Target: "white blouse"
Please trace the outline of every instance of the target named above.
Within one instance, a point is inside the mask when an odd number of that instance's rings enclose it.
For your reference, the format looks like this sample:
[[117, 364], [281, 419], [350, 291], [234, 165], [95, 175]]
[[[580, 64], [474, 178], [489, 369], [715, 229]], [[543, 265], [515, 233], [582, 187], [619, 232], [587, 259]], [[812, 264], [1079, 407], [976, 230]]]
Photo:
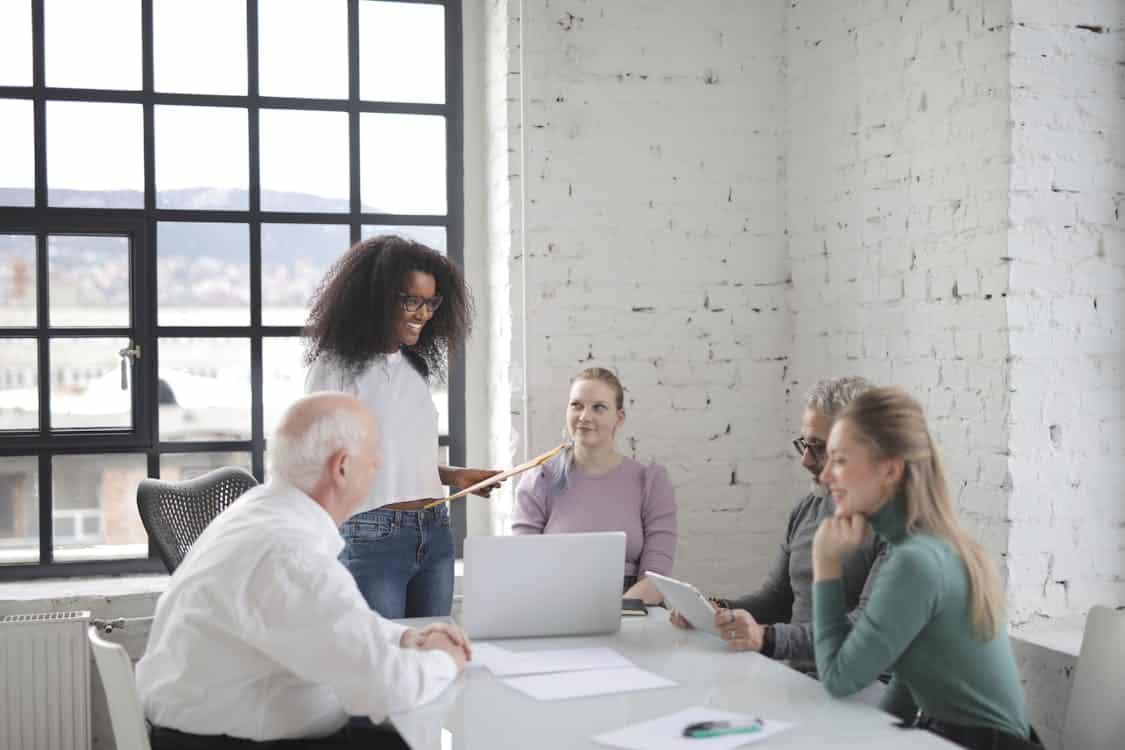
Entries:
[[438, 414], [425, 379], [400, 352], [377, 357], [358, 377], [351, 376], [327, 355], [322, 355], [312, 364], [306, 377], [305, 392], [340, 391], [356, 396], [376, 418], [384, 464], [376, 472], [372, 487], [357, 513], [399, 502], [428, 498], [439, 498], [445, 495], [439, 476]]

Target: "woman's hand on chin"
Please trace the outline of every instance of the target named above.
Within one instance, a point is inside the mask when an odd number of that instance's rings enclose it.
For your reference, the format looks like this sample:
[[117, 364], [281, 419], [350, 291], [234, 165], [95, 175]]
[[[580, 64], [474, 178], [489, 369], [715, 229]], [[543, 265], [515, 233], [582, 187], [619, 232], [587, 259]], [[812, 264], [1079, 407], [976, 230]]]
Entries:
[[849, 553], [861, 545], [867, 533], [867, 520], [862, 514], [842, 515], [838, 514], [823, 521], [818, 528], [813, 541], [814, 576], [817, 580], [842, 577], [842, 559]]

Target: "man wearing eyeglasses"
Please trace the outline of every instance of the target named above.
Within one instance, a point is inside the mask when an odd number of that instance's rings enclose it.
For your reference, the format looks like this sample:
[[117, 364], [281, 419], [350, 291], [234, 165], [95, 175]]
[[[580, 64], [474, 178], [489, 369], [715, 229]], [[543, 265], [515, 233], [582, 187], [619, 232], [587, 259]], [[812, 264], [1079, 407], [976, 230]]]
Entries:
[[[803, 465], [812, 475], [809, 493], [799, 501], [789, 516], [786, 533], [774, 565], [766, 579], [756, 591], [734, 599], [711, 598], [716, 610], [716, 623], [724, 640], [736, 651], [753, 650], [776, 659], [786, 659], [802, 670], [815, 670], [812, 630], [812, 541], [820, 522], [834, 514], [835, 506], [827, 488], [817, 481], [826, 460], [826, 442], [836, 417], [855, 398], [874, 386], [861, 376], [820, 380], [807, 395], [802, 417], [800, 434], [792, 443]], [[871, 533], [862, 545], [845, 560], [843, 577], [848, 605], [854, 619], [865, 602], [876, 570], [885, 550], [885, 542]], [[687, 620], [673, 610], [672, 623], [688, 628]]]

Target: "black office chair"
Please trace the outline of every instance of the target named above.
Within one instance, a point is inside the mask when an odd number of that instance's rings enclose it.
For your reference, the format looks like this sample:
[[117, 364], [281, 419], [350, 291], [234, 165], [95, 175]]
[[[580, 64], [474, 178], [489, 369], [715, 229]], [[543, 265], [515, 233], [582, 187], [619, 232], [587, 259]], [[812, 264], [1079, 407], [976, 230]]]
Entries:
[[137, 491], [137, 505], [144, 526], [169, 572], [174, 572], [198, 536], [215, 517], [245, 492], [258, 484], [253, 476], [241, 468], [223, 467], [189, 480], [177, 481], [145, 479], [140, 482]]

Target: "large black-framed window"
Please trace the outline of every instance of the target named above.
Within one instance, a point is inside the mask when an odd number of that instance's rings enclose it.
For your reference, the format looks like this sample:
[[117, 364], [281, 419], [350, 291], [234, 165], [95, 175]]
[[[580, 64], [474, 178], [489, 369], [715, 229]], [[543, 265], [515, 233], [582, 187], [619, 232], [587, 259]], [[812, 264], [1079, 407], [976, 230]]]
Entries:
[[[242, 465], [264, 480], [266, 438], [282, 408], [302, 392], [301, 331], [307, 299], [334, 259], [361, 237], [391, 231], [415, 237], [463, 262], [461, 4], [457, 0], [29, 0], [0, 11], [0, 196], [0, 579], [162, 571], [136, 514], [135, 486], [142, 477], [184, 478], [220, 465]], [[448, 384], [434, 387], [442, 422], [439, 449], [450, 464], [464, 464], [464, 365], [460, 354], [450, 363]], [[453, 505], [457, 549], [464, 536], [464, 505]]]

